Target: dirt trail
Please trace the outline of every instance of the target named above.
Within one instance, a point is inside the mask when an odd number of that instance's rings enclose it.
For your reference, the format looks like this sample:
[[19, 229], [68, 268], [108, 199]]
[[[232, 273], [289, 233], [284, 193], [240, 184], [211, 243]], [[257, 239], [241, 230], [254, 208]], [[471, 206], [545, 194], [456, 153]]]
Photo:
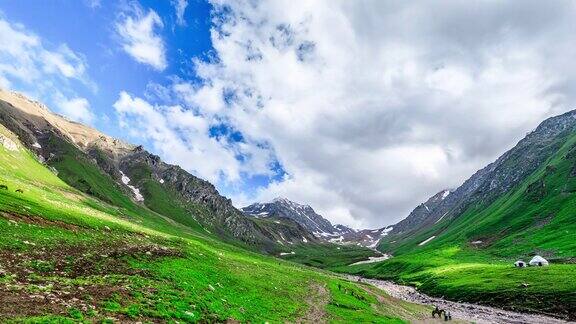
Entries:
[[[383, 290], [391, 296], [406, 301], [426, 305], [436, 305], [440, 308], [450, 311], [453, 319], [463, 320], [478, 323], [531, 323], [536, 324], [549, 323], [553, 324], [560, 323], [572, 323], [566, 321], [547, 316], [532, 314], [511, 312], [491, 307], [465, 303], [454, 302], [438, 298], [431, 297], [421, 293], [412, 287], [400, 285], [387, 281], [372, 279], [361, 278], [362, 282], [368, 283], [378, 288]], [[357, 281], [361, 277], [351, 276], [347, 276], [348, 280]]]
[[307, 313], [301, 318], [296, 321], [296, 323], [327, 323], [327, 315], [325, 309], [330, 300], [330, 296], [328, 290], [324, 285], [317, 283], [313, 283], [310, 288], [311, 294], [306, 298], [306, 302], [309, 306]]

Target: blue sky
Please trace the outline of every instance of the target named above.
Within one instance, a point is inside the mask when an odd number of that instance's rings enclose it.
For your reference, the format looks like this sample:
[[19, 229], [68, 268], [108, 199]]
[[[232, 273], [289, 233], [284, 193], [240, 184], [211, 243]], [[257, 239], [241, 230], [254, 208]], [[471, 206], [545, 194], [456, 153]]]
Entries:
[[545, 4], [539, 1], [506, 2], [482, 1], [471, 4], [455, 0], [416, 2], [371, 0], [354, 1], [322, 0], [295, 3], [291, 0], [182, 0], [160, 1], [128, 0], [110, 1], [94, 0], [13, 1], [0, 1], [0, 86], [20, 91], [47, 104], [52, 110], [130, 142], [144, 145], [148, 150], [213, 183], [239, 207], [279, 196], [310, 205], [331, 221], [359, 228], [384, 226], [402, 219], [417, 205], [444, 189], [457, 187], [474, 172], [497, 158], [546, 118], [576, 107], [576, 43], [572, 40], [576, 24], [576, 3], [561, 0]]
[[[113, 116], [112, 104], [116, 101], [120, 90], [136, 93], [144, 93], [149, 83], [165, 83], [168, 78], [175, 77], [195, 79], [191, 60], [195, 57], [205, 57], [212, 49], [210, 39], [210, 5], [203, 1], [190, 1], [185, 11], [186, 27], [177, 25], [175, 9], [169, 1], [140, 1], [141, 10], [154, 10], [163, 18], [164, 28], [157, 31], [165, 41], [168, 63], [166, 69], [160, 72], [151, 67], [138, 63], [118, 47], [114, 25], [118, 19], [118, 14], [130, 6], [131, 2], [109, 3], [91, 7], [89, 1], [6, 1], [0, 8], [5, 19], [13, 23], [21, 23], [29, 31], [41, 37], [47, 47], [56, 47], [64, 42], [76, 52], [83, 55], [89, 67], [87, 74], [98, 86], [98, 91], [94, 92], [80, 84], [71, 83], [70, 87], [79, 94], [87, 98], [99, 114]], [[100, 119], [96, 119], [93, 125], [112, 135], [121, 136], [122, 132], [115, 126]]]
[[[204, 1], [192, 0], [187, 2], [182, 19], [183, 23], [178, 22], [176, 2], [164, 1], [117, 2], [69, 1], [57, 1], [53, 2], [41, 1], [6, 1], [0, 8], [3, 18], [13, 24], [23, 24], [26, 33], [38, 35], [47, 49], [55, 49], [64, 44], [80, 55], [87, 67], [86, 78], [90, 80], [90, 84], [79, 82], [64, 82], [67, 93], [87, 99], [94, 117], [89, 120], [76, 118], [91, 125], [108, 134], [139, 144], [144, 144], [151, 152], [159, 153], [147, 138], [129, 134], [122, 128], [118, 126], [113, 105], [117, 101], [120, 91], [141, 95], [151, 93], [150, 87], [169, 84], [177, 79], [192, 83], [201, 83], [194, 71], [193, 59], [208, 60], [214, 55], [210, 40], [211, 16], [212, 5]], [[139, 62], [121, 48], [117, 26], [123, 19], [123, 15], [134, 16], [133, 10], [140, 10], [144, 16], [152, 10], [160, 17], [162, 26], [156, 26], [154, 34], [161, 38], [165, 48], [165, 68], [159, 69], [152, 65]], [[251, 196], [256, 188], [265, 187], [271, 180], [281, 178], [284, 173], [278, 161], [272, 161], [271, 168], [274, 172], [268, 175], [252, 174], [242, 174], [242, 179], [232, 183], [221, 178], [209, 179], [216, 183], [224, 194], [233, 195], [238, 191]], [[233, 142], [243, 142], [242, 133], [225, 124], [217, 124], [210, 128], [209, 135], [215, 138], [224, 138]], [[34, 86], [13, 78], [12, 88], [27, 92], [47, 103], [52, 109], [59, 111], [58, 102], [48, 95], [34, 93]], [[162, 104], [176, 104], [178, 100], [157, 98], [150, 100]], [[192, 164], [186, 168], [199, 176]], [[240, 153], [235, 157], [240, 161], [245, 158]], [[183, 161], [169, 161], [176, 164]]]

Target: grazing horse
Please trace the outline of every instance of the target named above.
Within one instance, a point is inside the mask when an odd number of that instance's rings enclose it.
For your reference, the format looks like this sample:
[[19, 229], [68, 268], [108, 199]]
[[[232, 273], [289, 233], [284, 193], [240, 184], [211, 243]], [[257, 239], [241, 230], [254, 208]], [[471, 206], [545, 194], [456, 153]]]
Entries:
[[438, 306], [435, 306], [435, 308], [432, 312], [432, 317], [434, 318], [436, 314], [440, 317], [438, 318], [442, 318], [442, 314], [446, 312], [445, 311], [441, 309], [438, 308]]
[[22, 189], [18, 189], [14, 192], [21, 193], [23, 193], [23, 190]]
[[0, 185], [0, 189], [7, 190], [8, 189], [7, 185]]

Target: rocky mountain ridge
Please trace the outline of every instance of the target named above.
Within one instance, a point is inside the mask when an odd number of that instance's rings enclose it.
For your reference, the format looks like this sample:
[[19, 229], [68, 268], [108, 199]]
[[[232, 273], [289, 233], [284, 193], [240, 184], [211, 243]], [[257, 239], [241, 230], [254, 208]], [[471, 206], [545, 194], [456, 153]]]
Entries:
[[299, 204], [282, 197], [278, 197], [267, 203], [257, 203], [241, 208], [242, 211], [247, 215], [258, 218], [267, 217], [280, 217], [292, 219], [301, 225], [316, 236], [328, 236], [340, 233], [328, 220], [315, 212], [313, 208], [308, 205]]
[[308, 205], [303, 205], [282, 197], [278, 197], [267, 203], [255, 203], [240, 209], [246, 214], [253, 217], [262, 219], [269, 218], [283, 218], [293, 220], [302, 226], [320, 240], [332, 243], [346, 245], [356, 245], [371, 248], [375, 248], [381, 238], [389, 233], [393, 229], [390, 227], [386, 227], [378, 229], [370, 229], [356, 230], [341, 224], [334, 225], [322, 216], [316, 213], [313, 208]]

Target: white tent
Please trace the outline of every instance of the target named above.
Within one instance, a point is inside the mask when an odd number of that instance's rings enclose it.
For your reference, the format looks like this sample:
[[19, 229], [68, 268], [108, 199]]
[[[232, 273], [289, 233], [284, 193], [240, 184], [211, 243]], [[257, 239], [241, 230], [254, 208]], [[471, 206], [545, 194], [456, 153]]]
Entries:
[[533, 257], [529, 263], [532, 266], [548, 266], [549, 264], [549, 262], [545, 259], [542, 257], [538, 255], [537, 255]]
[[517, 267], [526, 267], [526, 263], [524, 261], [520, 260], [517, 261], [513, 264]]

